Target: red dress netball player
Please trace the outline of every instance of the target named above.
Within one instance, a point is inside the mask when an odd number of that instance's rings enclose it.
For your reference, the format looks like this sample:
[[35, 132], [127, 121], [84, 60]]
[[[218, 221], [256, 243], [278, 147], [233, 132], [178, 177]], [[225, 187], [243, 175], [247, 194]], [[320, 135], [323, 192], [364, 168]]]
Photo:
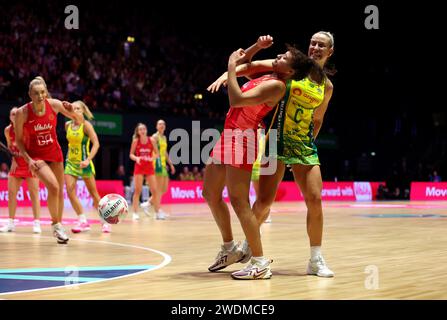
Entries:
[[29, 95], [32, 101], [19, 108], [16, 114], [15, 124], [16, 142], [18, 148], [21, 154], [27, 163], [30, 171], [42, 181], [48, 190], [48, 197], [47, 201], [48, 207], [52, 220], [53, 234], [57, 239], [57, 243], [67, 243], [69, 239], [61, 223], [64, 204], [63, 192], [64, 178], [63, 156], [61, 148], [58, 142], [56, 133], [57, 119], [57, 115], [60, 111], [65, 117], [81, 122], [82, 116], [75, 113], [71, 104], [50, 98], [45, 81], [41, 77], [37, 77], [29, 83]]
[[160, 207], [159, 197], [156, 183], [154, 166], [153, 165], [153, 160], [158, 158], [159, 154], [155, 139], [147, 136], [147, 127], [142, 123], [138, 123], [134, 132], [130, 153], [130, 159], [135, 161], [134, 172], [134, 192], [132, 201], [133, 215], [133, 220], [138, 220], [139, 216], [137, 212], [139, 205], [140, 196], [142, 191], [143, 179], [144, 177], [149, 185], [156, 214], [158, 215]]
[[[228, 93], [231, 106], [225, 121], [224, 132], [213, 150], [211, 157], [217, 161], [207, 165], [205, 177], [203, 194], [211, 209], [222, 234], [224, 244], [213, 265], [209, 267], [209, 271], [217, 271], [235, 262], [243, 262], [244, 258], [235, 247], [232, 235], [229, 212], [221, 196], [224, 185], [227, 185], [231, 203], [239, 219], [253, 254], [250, 264], [242, 270], [232, 273], [232, 277], [236, 279], [269, 279], [272, 274], [270, 270], [270, 261], [264, 257], [262, 247], [257, 220], [250, 207], [249, 198], [249, 191], [252, 168], [257, 155], [256, 149], [257, 145], [256, 139], [258, 126], [267, 114], [282, 98], [286, 90], [285, 81], [289, 79], [302, 80], [310, 71], [318, 71], [323, 80], [323, 71], [309, 58], [294, 47], [288, 46], [288, 51], [284, 54], [280, 54], [275, 61], [273, 73], [250, 81], [240, 88], [236, 79], [236, 66], [246, 55], [241, 48], [230, 56], [228, 64]], [[253, 139], [242, 140], [251, 132]], [[243, 155], [242, 160], [237, 158], [241, 152]], [[232, 249], [226, 247], [229, 241]], [[241, 134], [242, 139], [238, 139]]]
[[6, 127], [4, 131], [8, 147], [14, 155], [8, 177], [8, 195], [9, 199], [8, 201], [9, 219], [7, 225], [0, 228], [0, 232], [11, 232], [15, 231], [14, 218], [15, 218], [17, 203], [17, 194], [20, 187], [24, 180], [26, 180], [32, 204], [32, 209], [34, 218], [33, 229], [33, 233], [41, 233], [40, 220], [39, 184], [39, 180], [32, 175], [24, 158], [20, 156], [15, 140], [14, 123], [16, 113], [18, 109], [17, 107], [13, 107], [10, 112], [10, 118], [11, 124]]

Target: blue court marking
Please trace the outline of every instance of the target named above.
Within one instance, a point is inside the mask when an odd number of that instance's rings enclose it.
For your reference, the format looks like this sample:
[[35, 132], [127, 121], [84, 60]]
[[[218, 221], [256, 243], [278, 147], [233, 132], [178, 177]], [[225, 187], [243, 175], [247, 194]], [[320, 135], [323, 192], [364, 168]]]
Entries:
[[[135, 245], [96, 240], [78, 239], [71, 239], [71, 241], [89, 243], [97, 243], [101, 244], [141, 250], [151, 252], [159, 255], [163, 257], [163, 262], [157, 265], [132, 265], [110, 266], [88, 266], [80, 267], [71, 265], [61, 268], [28, 268], [6, 269], [0, 269], [0, 296], [28, 292], [35, 292], [49, 289], [77, 287], [85, 284], [102, 282], [129, 277], [160, 269], [164, 267], [170, 263], [172, 259], [169, 255], [161, 251], [145, 247]], [[54, 237], [44, 236], [39, 236], [40, 239], [54, 240]], [[15, 235], [30, 238], [35, 235]]]
[[34, 268], [0, 269], [0, 293], [5, 293], [20, 290], [28, 290], [53, 287], [75, 283], [86, 283], [106, 280], [129, 275], [140, 272], [150, 270], [157, 267], [153, 265], [126, 265], [122, 266], [87, 266], [81, 267], [71, 266], [64, 268]]
[[431, 214], [358, 214], [360, 215], [355, 215], [355, 216], [371, 218], [446, 218], [447, 216], [447, 215]]

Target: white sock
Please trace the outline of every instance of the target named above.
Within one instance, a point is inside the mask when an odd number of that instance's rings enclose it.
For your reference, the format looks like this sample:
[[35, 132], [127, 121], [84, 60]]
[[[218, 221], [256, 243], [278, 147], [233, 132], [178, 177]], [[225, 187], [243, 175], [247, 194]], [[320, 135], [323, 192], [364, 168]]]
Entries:
[[263, 256], [255, 257], [253, 256], [252, 258], [253, 262], [258, 263], [256, 264], [261, 264], [261, 265], [266, 263], [267, 259]]
[[40, 220], [39, 219], [35, 219], [34, 222], [34, 224], [39, 224], [40, 226]]
[[321, 246], [311, 246], [311, 260], [316, 260], [320, 255], [321, 257]]
[[9, 218], [8, 220], [8, 224], [10, 225], [14, 225], [14, 219]]
[[235, 244], [233, 239], [232, 241], [228, 242], [224, 242], [224, 247], [227, 251], [231, 251], [234, 248]]
[[85, 215], [86, 214], [83, 214], [79, 215], [79, 222], [82, 223], [87, 223], [87, 219]]

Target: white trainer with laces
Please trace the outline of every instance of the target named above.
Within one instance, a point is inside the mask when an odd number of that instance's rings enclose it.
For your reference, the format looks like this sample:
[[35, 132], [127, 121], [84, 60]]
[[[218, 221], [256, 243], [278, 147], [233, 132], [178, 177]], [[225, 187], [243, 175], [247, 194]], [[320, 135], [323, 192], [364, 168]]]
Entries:
[[39, 220], [35, 220], [33, 223], [33, 233], [38, 234], [42, 233], [41, 226], [40, 227], [40, 222]]
[[69, 240], [69, 239], [61, 223], [56, 223], [58, 224], [53, 225], [53, 236], [57, 238], [57, 242], [60, 244], [66, 244]]
[[8, 223], [5, 225], [1, 227], [0, 228], [0, 232], [3, 233], [10, 232], [14, 232], [15, 230], [15, 226], [13, 221], [12, 224], [9, 220]]
[[308, 265], [307, 270], [307, 274], [310, 275], [315, 275], [321, 277], [334, 277], [334, 272], [328, 268], [325, 261], [321, 255], [316, 258], [317, 259], [311, 260], [310, 259]]
[[239, 262], [240, 262], [243, 256], [242, 250], [240, 249], [239, 245], [234, 245], [234, 247], [230, 250], [224, 249], [226, 248], [222, 245], [220, 251], [216, 257], [215, 262], [207, 269], [211, 272], [215, 272], [225, 268], [232, 264]]
[[232, 278], [238, 280], [263, 280], [270, 279], [272, 276], [270, 265], [273, 261], [268, 259], [262, 263], [254, 260], [256, 259], [251, 259], [251, 262], [244, 268], [238, 271], [232, 273]]

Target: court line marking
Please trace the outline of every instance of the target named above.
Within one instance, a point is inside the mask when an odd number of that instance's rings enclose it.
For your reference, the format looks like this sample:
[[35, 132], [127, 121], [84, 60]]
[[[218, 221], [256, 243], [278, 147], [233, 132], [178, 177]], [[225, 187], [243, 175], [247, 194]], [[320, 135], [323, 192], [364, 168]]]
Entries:
[[[22, 280], [48, 281], [55, 281], [64, 282], [66, 281], [68, 277], [66, 276], [43, 276], [27, 275], [5, 274], [0, 274], [0, 279]], [[73, 278], [73, 277], [69, 279], [75, 279], [76, 281], [83, 282], [94, 282], [99, 280], [103, 280], [105, 278], [89, 277], [77, 277]]]
[[153, 265], [128, 265], [130, 266], [122, 265], [117, 266], [108, 266], [100, 267], [102, 266], [88, 267], [75, 267], [55, 268], [33, 268], [11, 269], [0, 269], [0, 275], [4, 274], [15, 273], [32, 273], [53, 272], [59, 272], [74, 271], [73, 269], [75, 268], [75, 271], [112, 271], [133, 270], [143, 270], [150, 269], [156, 267]]
[[[99, 243], [124, 247], [139, 249], [159, 254], [164, 258], [163, 262], [157, 265], [150, 269], [144, 270], [130, 274], [120, 276], [112, 278], [89, 282], [58, 286], [54, 287], [44, 288], [25, 290], [14, 291], [10, 292], [0, 293], [0, 296], [16, 294], [25, 293], [64, 288], [68, 289], [72, 287], [76, 287], [89, 284], [115, 280], [133, 276], [157, 270], [162, 268], [169, 264], [172, 260], [171, 256], [161, 251], [146, 247], [139, 246], [119, 243], [96, 240], [80, 239], [75, 239], [71, 238], [70, 241], [77, 241], [84, 242]], [[40, 236], [40, 238], [55, 239], [54, 237], [46, 236]], [[34, 235], [16, 235], [15, 236], [29, 237], [33, 237]]]

